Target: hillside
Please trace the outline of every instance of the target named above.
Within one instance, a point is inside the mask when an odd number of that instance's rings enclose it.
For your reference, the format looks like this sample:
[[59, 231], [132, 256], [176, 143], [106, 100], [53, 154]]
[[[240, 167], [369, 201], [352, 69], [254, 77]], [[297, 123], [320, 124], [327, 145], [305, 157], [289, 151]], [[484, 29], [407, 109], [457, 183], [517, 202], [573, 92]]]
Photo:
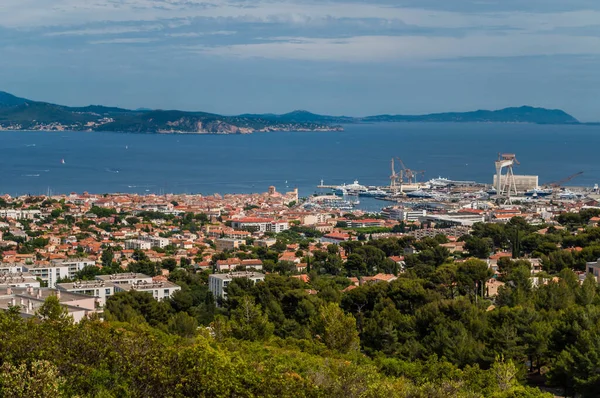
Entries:
[[0, 90], [0, 130], [63, 130], [86, 131], [108, 131], [138, 133], [186, 133], [209, 134], [243, 134], [266, 131], [342, 131], [341, 124], [388, 122], [486, 122], [509, 123], [564, 124], [575, 124], [580, 123], [575, 118], [563, 111], [523, 106], [492, 111], [488, 110], [481, 110], [470, 112], [456, 112], [421, 115], [380, 115], [364, 117], [332, 116], [315, 114], [307, 111], [299, 110], [284, 114], [244, 114], [237, 116], [226, 116], [202, 112], [187, 112], [175, 110], [160, 110], [140, 109], [134, 110], [96, 105], [81, 107], [70, 107], [20, 98]]
[[86, 131], [111, 131], [139, 133], [187, 133], [210, 134], [245, 134], [260, 131], [328, 131], [341, 130], [340, 126], [334, 126], [314, 120], [293, 120], [287, 119], [275, 120], [270, 118], [237, 116], [225, 116], [201, 112], [186, 112], [175, 110], [133, 110], [95, 105], [83, 107], [70, 107], [20, 98], [5, 92], [0, 92], [0, 129], [9, 130], [63, 130]]

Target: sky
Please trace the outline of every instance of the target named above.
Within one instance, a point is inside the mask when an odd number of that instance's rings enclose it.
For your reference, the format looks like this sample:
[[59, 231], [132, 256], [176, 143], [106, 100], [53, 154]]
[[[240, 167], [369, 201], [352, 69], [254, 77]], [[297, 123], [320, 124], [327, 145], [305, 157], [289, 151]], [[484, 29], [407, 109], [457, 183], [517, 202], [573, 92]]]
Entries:
[[334, 115], [412, 114], [497, 108], [525, 105], [564, 109], [582, 121], [600, 121], [600, 1], [590, 0], [234, 0], [0, 0], [0, 89], [23, 97], [68, 105], [100, 104], [120, 107], [196, 110], [225, 114], [283, 112], [299, 109]]

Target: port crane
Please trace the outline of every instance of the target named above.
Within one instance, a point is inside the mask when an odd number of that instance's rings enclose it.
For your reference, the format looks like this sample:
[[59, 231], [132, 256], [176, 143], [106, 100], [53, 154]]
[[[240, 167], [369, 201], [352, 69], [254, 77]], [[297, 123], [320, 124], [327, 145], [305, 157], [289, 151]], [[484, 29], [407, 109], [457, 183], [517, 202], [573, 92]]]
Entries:
[[558, 188], [575, 178], [583, 174], [585, 172], [581, 171], [579, 172], [571, 175], [561, 180], [553, 182], [546, 184], [550, 187], [554, 188]]
[[[516, 159], [516, 155], [507, 153], [503, 154], [499, 153], [498, 158], [495, 162], [496, 176], [496, 189], [497, 201], [500, 202], [504, 200], [509, 203], [511, 203], [511, 197], [514, 193], [516, 197], [517, 192], [513, 169], [513, 165], [520, 165], [519, 161]], [[506, 174], [501, 174], [506, 168]]]
[[408, 168], [400, 158], [396, 158], [400, 164], [402, 169], [401, 168], [400, 175], [400, 180], [405, 182], [409, 184], [416, 184], [417, 182], [417, 175], [424, 175], [425, 171], [421, 170], [422, 171], [416, 171], [409, 168]]

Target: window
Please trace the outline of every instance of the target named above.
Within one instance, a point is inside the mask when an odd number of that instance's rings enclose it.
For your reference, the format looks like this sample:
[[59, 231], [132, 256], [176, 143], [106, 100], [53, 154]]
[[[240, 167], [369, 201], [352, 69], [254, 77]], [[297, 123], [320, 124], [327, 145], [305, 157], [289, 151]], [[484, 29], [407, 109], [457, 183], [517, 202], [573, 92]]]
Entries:
[[167, 297], [171, 294], [169, 294], [169, 289], [164, 289], [164, 296]]
[[108, 288], [106, 289], [105, 290], [105, 295], [110, 295], [110, 289]]

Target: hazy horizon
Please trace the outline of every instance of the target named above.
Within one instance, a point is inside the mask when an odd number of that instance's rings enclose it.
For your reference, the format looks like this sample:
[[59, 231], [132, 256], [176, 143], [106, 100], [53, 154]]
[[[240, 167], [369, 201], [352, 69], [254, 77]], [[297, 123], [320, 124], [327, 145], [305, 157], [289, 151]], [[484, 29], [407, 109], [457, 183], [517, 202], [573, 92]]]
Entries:
[[285, 113], [299, 108], [321, 114], [359, 116], [382, 114], [423, 114], [454, 111], [492, 110], [525, 105], [563, 110], [582, 121], [598, 121], [600, 82], [600, 3], [589, 0], [474, 1], [408, 0], [401, 2], [389, 0], [334, 0], [321, 2], [305, 0], [261, 0], [252, 2], [233, 0], [57, 0], [50, 3], [40, 0], [4, 0], [0, 6], [0, 89], [25, 98], [73, 106], [93, 104], [131, 108], [176, 109], [224, 114], [259, 113]]

